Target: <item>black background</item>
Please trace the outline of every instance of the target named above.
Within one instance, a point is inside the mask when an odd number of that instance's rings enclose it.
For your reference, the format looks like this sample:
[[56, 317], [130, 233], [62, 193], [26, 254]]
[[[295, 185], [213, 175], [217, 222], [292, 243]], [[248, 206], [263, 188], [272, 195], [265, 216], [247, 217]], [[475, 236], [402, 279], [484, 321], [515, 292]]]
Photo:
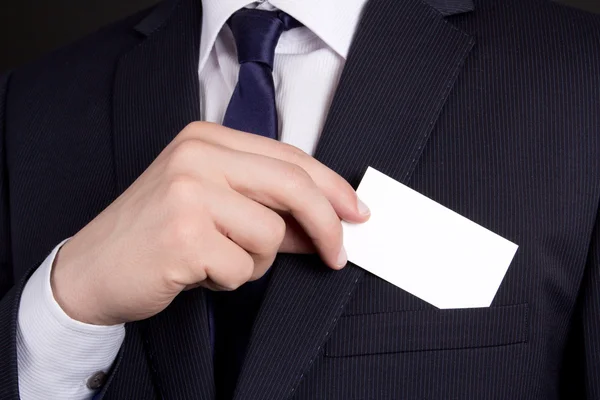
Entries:
[[[0, 0], [0, 71], [12, 68], [31, 60], [57, 47], [70, 42], [110, 22], [156, 3], [159, 0]], [[560, 2], [587, 10], [600, 13], [600, 0], [559, 0]]]

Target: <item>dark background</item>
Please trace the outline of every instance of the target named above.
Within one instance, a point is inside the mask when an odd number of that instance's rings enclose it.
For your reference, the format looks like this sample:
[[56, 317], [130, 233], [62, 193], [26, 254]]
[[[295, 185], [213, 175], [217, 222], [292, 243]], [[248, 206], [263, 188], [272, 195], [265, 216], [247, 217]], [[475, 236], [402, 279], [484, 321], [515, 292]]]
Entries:
[[[0, 0], [0, 71], [12, 68], [31, 60], [53, 49], [70, 42], [106, 24], [154, 4], [159, 0]], [[600, 13], [600, 0], [558, 0], [562, 3], [587, 10]]]

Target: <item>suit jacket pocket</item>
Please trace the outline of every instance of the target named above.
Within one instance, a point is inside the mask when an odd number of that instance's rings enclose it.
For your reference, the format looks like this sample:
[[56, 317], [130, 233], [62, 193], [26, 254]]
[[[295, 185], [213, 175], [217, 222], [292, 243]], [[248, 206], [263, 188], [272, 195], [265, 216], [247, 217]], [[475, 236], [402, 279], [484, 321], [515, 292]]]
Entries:
[[429, 309], [371, 314], [342, 316], [327, 343], [324, 350], [326, 357], [337, 357], [415, 351], [460, 349], [506, 345], [526, 342], [528, 333], [528, 303], [515, 305], [485, 308], [440, 310], [436, 309]]

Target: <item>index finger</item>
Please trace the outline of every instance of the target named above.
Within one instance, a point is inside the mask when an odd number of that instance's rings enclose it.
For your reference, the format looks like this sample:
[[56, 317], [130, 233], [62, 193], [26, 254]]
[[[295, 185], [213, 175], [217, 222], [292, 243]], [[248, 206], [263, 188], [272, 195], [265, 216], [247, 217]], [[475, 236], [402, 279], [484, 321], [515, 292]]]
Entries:
[[239, 151], [257, 154], [277, 159], [298, 165], [307, 172], [331, 204], [339, 217], [349, 222], [363, 222], [367, 220], [370, 214], [368, 207], [361, 202], [352, 186], [338, 174], [297, 147], [258, 135], [235, 130], [215, 124], [202, 124], [203, 129], [190, 133], [199, 139], [209, 143], [216, 144]]

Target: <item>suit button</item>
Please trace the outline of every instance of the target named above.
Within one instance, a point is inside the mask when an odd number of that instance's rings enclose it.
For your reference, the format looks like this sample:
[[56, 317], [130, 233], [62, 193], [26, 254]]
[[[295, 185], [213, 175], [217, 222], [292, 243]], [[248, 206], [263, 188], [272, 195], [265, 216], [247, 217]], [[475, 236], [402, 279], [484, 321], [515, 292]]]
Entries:
[[107, 378], [107, 374], [101, 371], [98, 371], [90, 377], [87, 381], [87, 387], [91, 390], [97, 390], [101, 388], [106, 382]]

